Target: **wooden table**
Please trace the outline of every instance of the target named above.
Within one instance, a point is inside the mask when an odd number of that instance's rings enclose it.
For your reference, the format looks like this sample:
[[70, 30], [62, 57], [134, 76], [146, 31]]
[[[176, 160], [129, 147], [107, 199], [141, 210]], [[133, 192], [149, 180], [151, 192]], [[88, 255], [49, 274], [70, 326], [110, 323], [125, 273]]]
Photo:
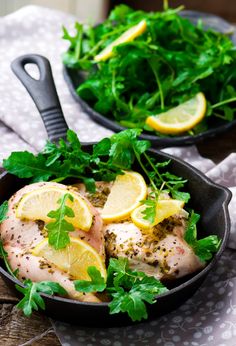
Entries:
[[[21, 311], [19, 311], [14, 307], [18, 300], [15, 295], [9, 291], [1, 278], [0, 280], [0, 344], [7, 346], [33, 345], [48, 346], [59, 346], [60, 343], [51, 326], [49, 319], [40, 313], [35, 313], [29, 318], [24, 317]], [[236, 151], [236, 127], [230, 131], [213, 139], [210, 139], [205, 142], [198, 144], [198, 149], [201, 155], [211, 159], [216, 163], [222, 160], [232, 152]]]

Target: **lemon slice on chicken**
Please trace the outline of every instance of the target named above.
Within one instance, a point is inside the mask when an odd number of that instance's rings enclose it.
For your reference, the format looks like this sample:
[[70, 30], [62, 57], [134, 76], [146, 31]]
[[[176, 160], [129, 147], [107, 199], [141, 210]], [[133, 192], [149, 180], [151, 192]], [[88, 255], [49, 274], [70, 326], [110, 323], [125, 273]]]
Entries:
[[125, 171], [123, 175], [119, 175], [117, 176], [109, 194], [106, 202], [101, 212], [101, 216], [104, 222], [108, 223], [107, 222], [123, 220], [130, 216], [131, 212], [140, 205], [140, 201], [146, 198], [147, 192], [147, 186], [144, 179], [141, 174], [131, 171]]
[[120, 45], [120, 44], [133, 41], [136, 37], [140, 36], [146, 29], [147, 25], [145, 19], [138, 23], [138, 24], [133, 26], [127, 30], [120, 36], [114, 41], [110, 44], [98, 54], [94, 57], [95, 62], [103, 61], [107, 60], [109, 58], [113, 55], [112, 51], [114, 47]]
[[59, 207], [58, 201], [68, 192], [73, 198], [73, 202], [68, 198], [66, 201], [66, 205], [72, 209], [74, 213], [74, 217], [69, 217], [65, 216], [65, 219], [69, 222], [76, 228], [78, 228], [84, 231], [88, 231], [91, 227], [93, 219], [93, 215], [89, 206], [83, 198], [78, 194], [66, 189], [50, 186], [52, 187], [44, 187], [36, 189], [30, 192], [25, 194], [20, 201], [17, 207], [16, 211], [16, 215], [18, 218], [32, 220], [41, 220], [47, 223], [53, 220], [47, 216], [50, 211], [58, 209]]
[[102, 276], [106, 279], [106, 270], [104, 262], [101, 256], [97, 252], [94, 248], [84, 241], [78, 238], [70, 237], [70, 242], [65, 248], [57, 250], [51, 247], [48, 243], [48, 238], [46, 238], [41, 242], [31, 251], [33, 255], [42, 257], [73, 277], [74, 279], [83, 280], [91, 280], [87, 272], [88, 266], [95, 266], [100, 272]]
[[196, 125], [204, 118], [206, 110], [206, 101], [205, 97], [203, 93], [200, 92], [194, 97], [178, 106], [158, 115], [152, 116], [147, 117], [146, 124], [163, 134], [180, 134], [187, 131], [192, 129]]
[[152, 224], [151, 222], [143, 218], [144, 216], [143, 212], [147, 207], [146, 205], [142, 205], [135, 209], [131, 214], [131, 218], [134, 224], [138, 227], [142, 229], [148, 229], [163, 221], [165, 219], [173, 215], [180, 213], [184, 205], [184, 202], [179, 200], [169, 199], [165, 199], [167, 200], [158, 200], [156, 204], [156, 215], [155, 220]]

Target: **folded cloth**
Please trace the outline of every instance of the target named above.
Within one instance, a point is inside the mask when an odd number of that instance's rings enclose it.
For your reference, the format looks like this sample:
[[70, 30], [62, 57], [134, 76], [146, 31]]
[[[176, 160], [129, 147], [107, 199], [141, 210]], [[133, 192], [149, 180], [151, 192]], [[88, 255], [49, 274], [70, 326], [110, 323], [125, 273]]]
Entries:
[[22, 150], [27, 150], [33, 152], [34, 152], [33, 148], [29, 145], [17, 135], [17, 134], [7, 127], [0, 121], [0, 167], [3, 159], [9, 156], [11, 152], [16, 151]]
[[[71, 30], [76, 19], [72, 16], [56, 11], [34, 6], [30, 6], [0, 19], [0, 72], [1, 76], [0, 83], [1, 102], [0, 107], [0, 160], [8, 156], [11, 151], [24, 150], [38, 151], [44, 146], [47, 136], [41, 119], [31, 99], [21, 84], [10, 70], [10, 62], [22, 54], [35, 53], [44, 55], [50, 60], [56, 85], [66, 119], [70, 128], [77, 132], [81, 141], [96, 141], [106, 136], [110, 136], [112, 132], [93, 122], [73, 99], [69, 92], [62, 75], [61, 53], [66, 50], [68, 44], [61, 39], [61, 29], [62, 23]], [[79, 346], [106, 345], [120, 346], [125, 345], [131, 345], [191, 346], [215, 345], [220, 346], [235, 346], [236, 326], [236, 256], [235, 251], [228, 249], [215, 270], [192, 299], [175, 311], [155, 321], [120, 329], [110, 329], [106, 330], [75, 327], [53, 321], [56, 332], [64, 346], [79, 345]], [[180, 148], [169, 148], [164, 151], [177, 156], [188, 162], [205, 173], [214, 181], [230, 188], [233, 193], [233, 197], [230, 208], [232, 227], [229, 247], [236, 250], [236, 154], [232, 154], [218, 165], [207, 159], [200, 156], [195, 146]]]

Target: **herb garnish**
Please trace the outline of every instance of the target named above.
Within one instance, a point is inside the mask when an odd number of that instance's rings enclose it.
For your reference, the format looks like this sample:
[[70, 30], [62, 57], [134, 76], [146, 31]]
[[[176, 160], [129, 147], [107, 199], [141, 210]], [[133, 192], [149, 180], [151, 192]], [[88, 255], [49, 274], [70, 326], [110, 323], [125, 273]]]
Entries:
[[[10, 274], [14, 277], [18, 276], [17, 275], [18, 270], [17, 270], [13, 272], [10, 265], [9, 266], [8, 259], [8, 254], [5, 250], [3, 246], [2, 240], [0, 238], [0, 258], [2, 258], [7, 269]], [[0, 209], [0, 224], [5, 220], [7, 219], [8, 207], [8, 201], [5, 201], [1, 204]]]
[[[63, 56], [64, 65], [77, 71], [86, 71], [86, 79], [78, 86], [77, 93], [98, 112], [128, 128], [140, 127], [148, 131], [155, 131], [144, 123], [147, 116], [160, 113], [186, 101], [201, 91], [205, 94], [208, 104], [207, 114], [202, 123], [190, 131], [190, 135], [205, 131], [210, 124], [212, 117], [232, 122], [236, 98], [236, 54], [234, 44], [227, 35], [215, 31], [211, 29], [204, 30], [200, 21], [195, 27], [188, 19], [181, 17], [182, 6], [172, 10], [165, 1], [163, 12], [152, 12], [136, 11], [123, 4], [116, 7], [104, 22], [94, 27], [75, 23], [76, 32], [75, 36], [70, 35], [64, 27], [64, 37], [69, 43], [69, 49]], [[141, 21], [145, 20], [147, 24], [147, 30], [133, 41], [122, 44], [113, 48], [114, 56], [107, 60], [96, 64], [93, 58], [128, 29]]]
[[[95, 181], [99, 180], [108, 181], [114, 180], [118, 174], [122, 174], [122, 170], [130, 170], [136, 160], [141, 169], [148, 180], [156, 198], [163, 189], [171, 194], [172, 197], [187, 202], [190, 197], [189, 193], [180, 191], [184, 186], [186, 180], [176, 176], [165, 169], [170, 164], [170, 160], [156, 163], [149, 152], [147, 152], [151, 145], [149, 141], [141, 140], [137, 139], [143, 130], [137, 129], [129, 129], [113, 135], [109, 138], [103, 139], [93, 146], [92, 154], [84, 151], [77, 136], [72, 130], [68, 130], [67, 135], [67, 143], [61, 139], [58, 144], [48, 142], [45, 147], [44, 151], [35, 156], [27, 152], [13, 152], [8, 158], [3, 161], [3, 167], [9, 172], [16, 175], [21, 178], [32, 178], [32, 182], [39, 181], [47, 181], [52, 178], [55, 181], [62, 181], [67, 178], [76, 178], [84, 182], [88, 191], [95, 192]], [[57, 168], [53, 172], [52, 167]], [[48, 170], [49, 174], [45, 174]], [[24, 160], [27, 156], [27, 161]]]
[[8, 201], [5, 201], [1, 204], [0, 209], [0, 224], [5, 220], [7, 219], [8, 205]]
[[194, 214], [193, 210], [188, 220], [187, 228], [184, 237], [185, 241], [192, 247], [195, 253], [199, 258], [202, 262], [207, 261], [211, 259], [213, 255], [213, 253], [217, 252], [221, 243], [221, 240], [215, 235], [211, 235], [207, 237], [197, 240], [197, 229], [196, 225], [200, 218], [200, 215], [195, 213]]
[[65, 193], [61, 199], [59, 199], [57, 203], [60, 204], [59, 209], [50, 211], [47, 216], [55, 220], [51, 222], [47, 223], [46, 228], [48, 232], [48, 243], [52, 246], [57, 250], [64, 248], [70, 242], [70, 238], [68, 233], [74, 231], [74, 226], [65, 219], [65, 216], [70, 217], [75, 217], [73, 210], [65, 204], [68, 199], [73, 202], [73, 197], [70, 193]]
[[98, 270], [94, 267], [88, 267], [88, 273], [91, 278], [91, 281], [79, 280], [74, 281], [75, 289], [81, 292], [86, 292], [103, 291], [105, 288], [111, 297], [111, 301], [109, 304], [111, 314], [120, 313], [118, 312], [128, 313], [129, 317], [134, 321], [139, 321], [148, 317], [145, 303], [153, 304], [157, 295], [167, 292], [168, 290], [161, 282], [153, 277], [145, 275], [145, 273], [129, 269], [128, 259], [124, 258], [115, 259], [111, 257], [107, 271], [108, 272], [107, 283], [104, 280]]
[[38, 307], [45, 311], [45, 304], [43, 298], [41, 297], [41, 293], [52, 295], [54, 294], [65, 295], [67, 294], [66, 290], [59, 284], [55, 282], [45, 281], [37, 282], [33, 282], [29, 279], [28, 279], [23, 282], [24, 286], [25, 287], [22, 287], [18, 285], [16, 285], [16, 289], [24, 295], [24, 296], [20, 302], [16, 305], [17, 308], [22, 309], [24, 313], [27, 317], [31, 315], [33, 310], [38, 310]]

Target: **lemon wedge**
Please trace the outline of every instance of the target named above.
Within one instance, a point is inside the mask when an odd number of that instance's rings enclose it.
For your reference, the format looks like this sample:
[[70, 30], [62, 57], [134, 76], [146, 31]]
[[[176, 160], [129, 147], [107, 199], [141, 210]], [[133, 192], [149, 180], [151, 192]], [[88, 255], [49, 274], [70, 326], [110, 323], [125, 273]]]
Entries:
[[113, 55], [112, 51], [114, 47], [119, 45], [123, 43], [131, 42], [132, 41], [137, 37], [141, 35], [146, 30], [147, 26], [146, 22], [147, 21], [143, 20], [142, 21], [138, 23], [139, 24], [133, 26], [126, 31], [114, 41], [110, 44], [98, 54], [94, 57], [95, 62], [103, 61], [107, 60], [109, 58]]
[[179, 200], [169, 199], [165, 199], [167, 200], [158, 200], [156, 204], [156, 217], [154, 223], [151, 223], [143, 218], [144, 216], [142, 212], [146, 209], [147, 205], [142, 205], [135, 209], [131, 214], [131, 218], [134, 224], [138, 227], [142, 229], [149, 229], [161, 222], [165, 219], [171, 216], [179, 213], [182, 209], [184, 205], [184, 202]]
[[131, 171], [125, 171], [123, 175], [118, 175], [111, 189], [111, 191], [103, 208], [101, 211], [101, 216], [104, 222], [118, 221], [126, 218], [130, 216], [131, 212], [140, 205], [140, 201], [146, 198], [147, 192], [147, 186], [144, 179], [141, 174]]
[[104, 279], [106, 279], [106, 270], [104, 262], [102, 258], [96, 251], [96, 250], [83, 240], [74, 237], [70, 237], [70, 243], [64, 249], [56, 250], [48, 244], [48, 238], [46, 238], [35, 247], [31, 252], [33, 255], [42, 257], [49, 261], [63, 271], [71, 275], [74, 279], [83, 280], [91, 280], [87, 272], [87, 268], [90, 266], [95, 266], [100, 272]]
[[153, 116], [149, 116], [146, 120], [146, 124], [153, 128], [161, 133], [168, 134], [180, 134], [187, 131], [191, 129], [196, 125], [204, 118], [206, 110], [206, 99], [203, 93], [200, 92], [192, 98], [176, 107], [171, 109], [166, 112]]
[[73, 202], [68, 199], [65, 204], [73, 210], [75, 216], [73, 218], [69, 217], [65, 217], [66, 220], [71, 223], [74, 227], [88, 232], [91, 227], [93, 219], [93, 215], [88, 204], [86, 202], [80, 195], [73, 192], [69, 190], [54, 186], [48, 187], [44, 186], [25, 194], [20, 201], [17, 207], [16, 212], [16, 217], [23, 219], [34, 220], [41, 220], [47, 223], [53, 220], [46, 215], [52, 210], [55, 210], [59, 208], [58, 200], [68, 193], [73, 197]]

